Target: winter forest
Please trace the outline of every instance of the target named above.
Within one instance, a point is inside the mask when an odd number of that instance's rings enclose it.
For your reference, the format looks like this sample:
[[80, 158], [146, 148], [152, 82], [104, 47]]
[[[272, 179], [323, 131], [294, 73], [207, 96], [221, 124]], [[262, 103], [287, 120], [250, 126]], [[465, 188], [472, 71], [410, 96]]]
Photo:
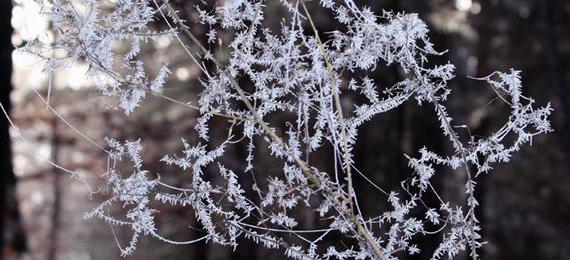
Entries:
[[549, 0], [274, 0], [6, 0], [0, 2], [0, 81], [0, 187], [0, 259], [461, 259], [570, 259], [570, 103], [570, 2]]

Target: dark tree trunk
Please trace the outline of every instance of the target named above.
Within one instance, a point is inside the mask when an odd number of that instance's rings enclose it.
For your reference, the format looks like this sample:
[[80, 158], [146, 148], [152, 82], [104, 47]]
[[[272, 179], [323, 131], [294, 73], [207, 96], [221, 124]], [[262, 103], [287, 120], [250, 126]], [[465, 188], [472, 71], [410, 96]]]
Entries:
[[[565, 149], [570, 150], [570, 94], [566, 85], [564, 76], [563, 65], [561, 59], [562, 56], [558, 48], [558, 41], [556, 33], [556, 29], [554, 19], [555, 13], [553, 9], [555, 7], [556, 1], [550, 0], [540, 1], [540, 9], [543, 21], [543, 40], [545, 56], [556, 93], [559, 95], [561, 111], [563, 115], [563, 121], [561, 125], [561, 134], [564, 141], [565, 139]], [[566, 153], [568, 157], [570, 153]]]
[[[51, 220], [50, 241], [49, 240], [50, 246], [48, 252], [48, 259], [53, 260], [57, 259], [58, 250], [58, 246], [60, 227], [60, 222], [61, 200], [61, 194], [62, 190], [61, 186], [61, 182], [58, 169], [54, 167], [52, 172], [53, 184], [52, 182], [53, 195], [53, 199]], [[52, 126], [52, 142], [51, 146], [52, 152], [52, 156], [51, 160], [58, 165], [59, 159], [58, 154], [60, 143], [58, 134], [57, 130], [58, 124], [57, 118], [54, 117], [51, 122]]]
[[[9, 130], [9, 123], [3, 113], [0, 118], [0, 239], [2, 243], [2, 251], [0, 254], [0, 260], [11, 255], [25, 251], [25, 239], [22, 231], [15, 193], [15, 177], [13, 172], [11, 159], [12, 159]], [[12, 72], [11, 55], [12, 48], [11, 39], [12, 32], [11, 23], [11, 15], [12, 5], [10, 0], [0, 1], [0, 101], [8, 114], [10, 110], [11, 72]]]

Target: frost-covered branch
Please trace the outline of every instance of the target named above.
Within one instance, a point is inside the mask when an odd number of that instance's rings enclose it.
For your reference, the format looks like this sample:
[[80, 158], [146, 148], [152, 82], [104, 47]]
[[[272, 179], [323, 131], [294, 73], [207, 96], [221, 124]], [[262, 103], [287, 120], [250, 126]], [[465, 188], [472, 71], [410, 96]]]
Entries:
[[[428, 26], [415, 14], [384, 12], [379, 15], [349, 0], [280, 0], [285, 15], [278, 32], [265, 27], [266, 2], [262, 0], [230, 0], [214, 5], [200, 4], [195, 10], [198, 20], [190, 23], [167, 1], [145, 0], [45, 0], [42, 5], [58, 36], [50, 46], [35, 40], [20, 49], [44, 59], [47, 74], [81, 60], [89, 65], [88, 76], [95, 80], [101, 95], [115, 97], [117, 105], [128, 115], [144, 104], [145, 96], [152, 94], [200, 113], [195, 128], [200, 141], [190, 143], [182, 136], [180, 153], [164, 152], [161, 162], [191, 177], [181, 188], [154, 177], [142, 166], [141, 141], [119, 141], [109, 138], [105, 149], [110, 162], [107, 174], [108, 199], [85, 215], [115, 225], [130, 227], [133, 235], [127, 246], [120, 248], [123, 256], [133, 253], [141, 236], [150, 236], [167, 243], [186, 244], [204, 241], [237, 248], [240, 236], [272, 249], [283, 249], [287, 256], [298, 259], [328, 258], [347, 259], [395, 259], [400, 254], [417, 254], [419, 250], [412, 240], [419, 236], [440, 234], [442, 239], [432, 258], [452, 257], [465, 250], [475, 259], [482, 242], [475, 210], [478, 205], [474, 195], [477, 175], [489, 173], [496, 163], [509, 162], [512, 154], [537, 135], [552, 131], [548, 119], [551, 112], [550, 106], [536, 108], [533, 99], [522, 95], [520, 73], [516, 71], [498, 72], [479, 79], [488, 83], [492, 91], [512, 109], [505, 125], [488, 137], [462, 139], [454, 129], [453, 119], [447, 111], [448, 81], [455, 77], [453, 64], [431, 65], [430, 58], [444, 53], [436, 51], [428, 36]], [[407, 156], [413, 175], [398, 187], [378, 187], [389, 210], [365, 216], [360, 210], [352, 178], [359, 175], [371, 182], [367, 175], [358, 170], [352, 151], [359, 137], [359, 129], [374, 117], [414, 100], [420, 106], [427, 104], [433, 108], [443, 133], [453, 148], [450, 154], [437, 154], [425, 148], [418, 151], [419, 157]], [[183, 102], [161, 93], [171, 72], [165, 64], [155, 73], [146, 73], [141, 46], [160, 37], [172, 37], [183, 49], [189, 63], [200, 70], [200, 92], [195, 103]], [[200, 239], [189, 241], [174, 241], [161, 235], [155, 221], [155, 203], [186, 208], [194, 214], [206, 235]], [[436, 165], [465, 170], [467, 201], [455, 205], [441, 197], [430, 182], [437, 174]], [[255, 151], [266, 149], [280, 162], [282, 169], [279, 175], [265, 175], [263, 184], [244, 185], [243, 178], [254, 174], [259, 158]], [[404, 73], [404, 79], [383, 91], [373, 80], [355, 71], [372, 72], [378, 64], [398, 66]], [[308, 7], [321, 8], [343, 26], [323, 38], [314, 22]], [[232, 169], [221, 162], [231, 146], [246, 144], [245, 169]], [[325, 220], [326, 227], [313, 230], [300, 230], [297, 209], [310, 210]], [[323, 172], [310, 164], [310, 154], [322, 153], [324, 147], [330, 147], [334, 172]], [[215, 116], [232, 124], [223, 140], [210, 140], [209, 122]], [[216, 42], [222, 33], [230, 35], [227, 60], [218, 58], [209, 44]], [[354, 246], [343, 248], [325, 245], [324, 238], [332, 233], [340, 234]], [[194, 23], [209, 29], [206, 43], [201, 42], [189, 28]], [[352, 104], [352, 110], [343, 105], [349, 95], [360, 95], [364, 101]], [[436, 194], [440, 205], [427, 205], [423, 200], [425, 193]], [[218, 175], [217, 179], [205, 177], [206, 167]], [[118, 164], [130, 165], [131, 172], [120, 172]], [[113, 206], [119, 206], [121, 214], [109, 214]], [[283, 129], [271, 125], [279, 116]], [[248, 197], [248, 191], [254, 191], [260, 201]], [[122, 52], [113, 47], [119, 44], [127, 47]], [[309, 234], [321, 234], [315, 239], [305, 238]], [[294, 234], [293, 240], [283, 234]]]

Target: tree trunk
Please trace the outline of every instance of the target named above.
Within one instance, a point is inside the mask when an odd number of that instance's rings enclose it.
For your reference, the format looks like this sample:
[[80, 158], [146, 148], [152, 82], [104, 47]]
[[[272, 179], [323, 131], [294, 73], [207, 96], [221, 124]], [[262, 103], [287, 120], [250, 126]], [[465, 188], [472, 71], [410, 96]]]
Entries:
[[[58, 249], [58, 245], [60, 229], [60, 222], [61, 200], [61, 188], [59, 172], [57, 168], [53, 167], [52, 176], [53, 180], [52, 184], [53, 196], [52, 212], [51, 216], [50, 245], [48, 252], [48, 259], [53, 260], [57, 260]], [[52, 145], [51, 143], [52, 156], [51, 160], [58, 165], [59, 162], [58, 154], [59, 148], [59, 139], [57, 130], [58, 124], [57, 118], [54, 117], [51, 122], [52, 126]]]
[[[6, 117], [2, 113], [0, 121], [0, 239], [2, 246], [2, 252], [0, 252], [0, 260], [5, 257], [9, 257], [22, 252], [26, 250], [25, 238], [21, 227], [20, 218], [15, 193], [15, 178], [12, 167], [12, 160], [11, 145], [9, 131], [9, 123]], [[10, 110], [11, 72], [12, 72], [11, 55], [12, 50], [11, 37], [12, 33], [11, 22], [11, 18], [12, 4], [10, 0], [5, 1], [0, 1], [0, 85], [0, 102], [8, 114]]]

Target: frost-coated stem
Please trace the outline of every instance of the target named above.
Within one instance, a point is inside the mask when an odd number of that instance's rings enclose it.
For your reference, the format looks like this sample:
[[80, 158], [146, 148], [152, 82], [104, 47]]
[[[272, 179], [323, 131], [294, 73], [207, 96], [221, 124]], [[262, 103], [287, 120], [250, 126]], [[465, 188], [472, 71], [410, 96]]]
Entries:
[[369, 231], [362, 225], [359, 218], [355, 216], [353, 219], [353, 222], [357, 228], [358, 233], [365, 239], [368, 244], [373, 250], [375, 254], [378, 259], [385, 260], [387, 259], [384, 255], [380, 246], [376, 243], [374, 238], [370, 235]]
[[[463, 144], [458, 138], [457, 133], [453, 129], [449, 118], [444, 111], [441, 104], [434, 100], [433, 103], [435, 105], [437, 112], [440, 116], [443, 125], [446, 127], [449, 134], [449, 138], [460, 154], [466, 173], [467, 177], [468, 185], [474, 185], [472, 182], [472, 176], [468, 161], [467, 160], [466, 152], [465, 148]], [[469, 228], [471, 233], [469, 238], [471, 250], [470, 254], [473, 260], [477, 260], [476, 244], [475, 238], [476, 232], [474, 229], [474, 225], [476, 221], [475, 210], [475, 206], [474, 202], [475, 200], [474, 193], [472, 188], [468, 189], [469, 219]]]
[[344, 118], [342, 107], [339, 96], [338, 89], [336, 82], [336, 77], [333, 69], [330, 63], [317, 29], [307, 8], [304, 0], [301, 0], [301, 4], [308, 19], [310, 23], [310, 25], [317, 40], [318, 46], [321, 53], [325, 62], [326, 67], [329, 74], [332, 87], [332, 91], [335, 107], [337, 111], [338, 118], [341, 129], [341, 140], [343, 148], [343, 153], [345, 169], [347, 175], [348, 187], [348, 192], [350, 199], [349, 203], [351, 212], [354, 212], [353, 198], [354, 194], [352, 180], [350, 157], [350, 153], [348, 143], [346, 129], [346, 124]]
[[353, 190], [353, 185], [351, 171], [350, 152], [348, 144], [348, 139], [346, 131], [346, 126], [337, 86], [334, 71], [325, 50], [317, 29], [307, 8], [304, 0], [301, 0], [301, 4], [308, 19], [311, 27], [317, 40], [318, 46], [326, 65], [327, 70], [329, 73], [332, 86], [332, 91], [335, 105], [341, 129], [341, 141], [343, 146], [345, 170], [347, 175], [350, 212], [351, 219], [356, 227], [358, 232], [365, 240], [372, 249], [377, 257], [382, 260], [386, 259], [381, 249], [365, 227], [361, 223], [359, 217], [361, 216], [354, 214], [354, 198], [355, 194]]

